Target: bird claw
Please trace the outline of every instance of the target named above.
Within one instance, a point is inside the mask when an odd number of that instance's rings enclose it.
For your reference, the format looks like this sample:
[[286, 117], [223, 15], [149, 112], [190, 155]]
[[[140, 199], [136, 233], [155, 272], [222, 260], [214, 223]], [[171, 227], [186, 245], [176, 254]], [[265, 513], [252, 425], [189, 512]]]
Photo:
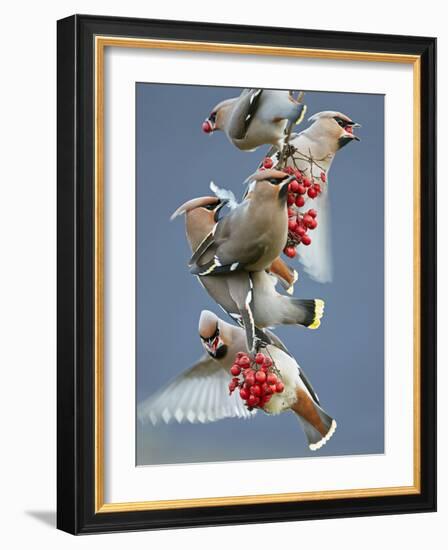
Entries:
[[253, 346], [254, 354], [258, 353], [260, 349], [266, 348], [268, 344], [268, 343], [264, 341], [257, 337], [255, 337]]

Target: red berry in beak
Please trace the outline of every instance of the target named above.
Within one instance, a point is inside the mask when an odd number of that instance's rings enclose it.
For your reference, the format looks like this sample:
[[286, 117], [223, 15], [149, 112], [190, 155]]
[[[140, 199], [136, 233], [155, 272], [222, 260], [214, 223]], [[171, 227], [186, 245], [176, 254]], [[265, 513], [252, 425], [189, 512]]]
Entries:
[[271, 158], [267, 157], [265, 157], [263, 161], [263, 167], [267, 169], [269, 169], [273, 167], [273, 162]]
[[208, 120], [207, 120], [202, 123], [202, 129], [204, 133], [209, 133], [213, 132], [213, 128], [211, 124]]

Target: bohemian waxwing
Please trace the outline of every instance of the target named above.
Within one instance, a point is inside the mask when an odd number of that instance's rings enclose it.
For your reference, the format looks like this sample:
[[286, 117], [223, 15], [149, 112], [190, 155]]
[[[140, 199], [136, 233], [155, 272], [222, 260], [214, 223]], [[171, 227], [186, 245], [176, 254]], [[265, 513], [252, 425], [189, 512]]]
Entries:
[[283, 90], [244, 89], [239, 97], [222, 101], [213, 108], [209, 116], [202, 125], [204, 132], [211, 133], [217, 130], [222, 130], [233, 144], [241, 150], [252, 151], [265, 144], [270, 144], [281, 150], [288, 130], [295, 124], [299, 124], [303, 118], [307, 107], [298, 100], [294, 98], [291, 92]]
[[[232, 417], [249, 418], [255, 414], [257, 410], [248, 411], [237, 391], [229, 395], [228, 385], [231, 379], [230, 369], [237, 353], [241, 351], [247, 351], [244, 331], [240, 328], [227, 323], [209, 311], [202, 311], [199, 323], [199, 334], [206, 353], [195, 365], [181, 374], [138, 406], [138, 418], [143, 423], [148, 421], [155, 425], [161, 422], [168, 423], [172, 421], [196, 423], [204, 423]], [[303, 371], [278, 338], [266, 331], [267, 337], [273, 339], [260, 351], [274, 362], [285, 388], [283, 392], [274, 394], [262, 410], [268, 414], [278, 414], [289, 410], [295, 413], [301, 423], [311, 450], [320, 449], [332, 436], [336, 428], [336, 421], [324, 411], [315, 392]]]
[[[312, 201], [312, 208], [317, 211], [318, 227], [313, 231], [312, 245], [308, 247], [300, 247], [299, 260], [302, 264], [306, 273], [313, 279], [322, 283], [332, 282], [331, 225], [331, 216], [328, 191], [328, 173], [335, 156], [340, 149], [349, 143], [360, 139], [353, 133], [353, 129], [361, 126], [344, 114], [334, 111], [325, 111], [313, 115], [309, 120], [312, 124], [300, 133], [291, 135], [289, 142], [293, 152], [294, 161], [290, 158], [287, 165], [304, 171], [306, 177], [310, 178], [311, 175], [319, 177], [322, 171], [325, 175], [326, 183], [321, 185], [322, 193]], [[274, 163], [280, 159], [279, 153], [273, 149], [269, 156], [273, 157]], [[306, 210], [305, 206], [300, 210]], [[310, 172], [312, 165], [312, 175]]]
[[218, 221], [211, 232], [198, 247], [191, 258], [190, 264], [192, 273], [200, 276], [215, 275], [241, 271], [254, 272], [266, 270], [281, 253], [286, 242], [288, 229], [287, 206], [286, 202], [290, 177], [286, 174], [277, 170], [268, 170], [258, 172], [251, 177], [251, 200], [240, 203], [225, 216]]

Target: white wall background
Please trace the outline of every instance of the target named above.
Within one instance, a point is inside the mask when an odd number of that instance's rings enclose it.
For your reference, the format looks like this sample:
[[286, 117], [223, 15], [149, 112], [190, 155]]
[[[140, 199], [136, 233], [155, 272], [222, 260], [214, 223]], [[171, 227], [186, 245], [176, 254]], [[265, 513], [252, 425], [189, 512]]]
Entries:
[[[439, 312], [439, 366], [439, 513], [432, 514], [321, 521], [109, 535], [75, 538], [55, 530], [55, 364], [56, 302], [55, 298], [56, 202], [56, 19], [75, 13], [83, 13], [263, 25], [439, 36], [439, 150], [443, 152], [448, 148], [447, 134], [443, 132], [443, 122], [447, 120], [446, 98], [448, 93], [447, 76], [448, 43], [443, 4], [435, 0], [425, 2], [376, 0], [369, 5], [355, 0], [275, 3], [270, 0], [229, 0], [225, 2], [166, 0], [157, 3], [113, 0], [66, 1], [52, 4], [17, 0], [2, 9], [0, 109], [0, 251], [0, 365], [2, 376], [0, 388], [1, 438], [0, 473], [0, 539], [5, 549], [36, 545], [48, 548], [118, 548], [128, 544], [137, 549], [180, 544], [184, 549], [213, 547], [219, 549], [236, 545], [249, 547], [279, 543], [289, 539], [294, 547], [365, 549], [400, 546], [410, 550], [433, 545], [440, 548], [439, 540], [445, 540], [445, 526], [448, 516], [447, 475], [448, 446], [446, 439], [448, 408], [443, 392], [448, 382], [445, 309], [448, 305], [445, 281], [448, 277], [445, 236], [448, 231], [448, 216], [441, 210], [439, 229]], [[440, 177], [439, 205], [448, 204], [448, 192], [441, 172]]]

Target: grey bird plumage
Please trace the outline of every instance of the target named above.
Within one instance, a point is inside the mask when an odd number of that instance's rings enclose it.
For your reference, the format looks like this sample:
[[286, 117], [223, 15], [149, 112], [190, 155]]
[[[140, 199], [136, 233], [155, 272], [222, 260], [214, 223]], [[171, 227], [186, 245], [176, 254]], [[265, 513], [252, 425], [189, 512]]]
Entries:
[[287, 134], [287, 129], [300, 122], [305, 114], [306, 108], [301, 102], [293, 97], [292, 93], [284, 90], [245, 89], [239, 97], [225, 100], [215, 106], [204, 123], [207, 133], [222, 130], [233, 145], [242, 150], [252, 151], [264, 144], [270, 144], [281, 149]]
[[[286, 198], [290, 179], [285, 173], [275, 170], [267, 170], [256, 174], [252, 178], [251, 200], [246, 200], [233, 209], [214, 226], [213, 230], [199, 246], [191, 258], [192, 273], [202, 276], [241, 271], [253, 272], [266, 270], [280, 254], [286, 242], [288, 229]], [[208, 261], [203, 262], [206, 255]]]
[[[253, 348], [256, 339], [260, 340], [264, 339], [261, 329], [278, 325], [289, 324], [301, 325], [313, 329], [318, 328], [323, 312], [324, 304], [322, 300], [292, 298], [278, 293], [275, 289], [277, 278], [263, 270], [255, 273], [249, 273], [245, 271], [230, 272], [216, 276], [210, 275], [197, 278], [212, 298], [236, 321], [245, 327], [247, 336], [249, 350]], [[211, 233], [218, 220], [218, 214], [225, 203], [216, 197], [203, 197], [189, 201], [183, 205], [175, 212], [174, 216], [185, 214], [186, 234], [193, 253], [199, 246]], [[202, 261], [207, 263], [208, 259], [206, 254]], [[250, 300], [246, 299], [250, 293]]]
[[[138, 418], [143, 423], [150, 421], [152, 424], [176, 422], [205, 423], [227, 418], [251, 418], [258, 410], [247, 410], [237, 392], [229, 395], [228, 385], [232, 377], [229, 371], [237, 353], [241, 351], [247, 351], [244, 331], [240, 328], [227, 323], [209, 311], [202, 311], [199, 323], [199, 333], [205, 354], [195, 365], [182, 373], [154, 394], [138, 405]], [[336, 421], [324, 411], [318, 397], [302, 369], [288, 352], [280, 340], [267, 331], [268, 342], [262, 352], [273, 359], [285, 386], [284, 391], [280, 394], [275, 394], [265, 406], [263, 411], [269, 414], [279, 414], [288, 410], [294, 412], [303, 427], [311, 451], [319, 449], [330, 439], [336, 428]]]

